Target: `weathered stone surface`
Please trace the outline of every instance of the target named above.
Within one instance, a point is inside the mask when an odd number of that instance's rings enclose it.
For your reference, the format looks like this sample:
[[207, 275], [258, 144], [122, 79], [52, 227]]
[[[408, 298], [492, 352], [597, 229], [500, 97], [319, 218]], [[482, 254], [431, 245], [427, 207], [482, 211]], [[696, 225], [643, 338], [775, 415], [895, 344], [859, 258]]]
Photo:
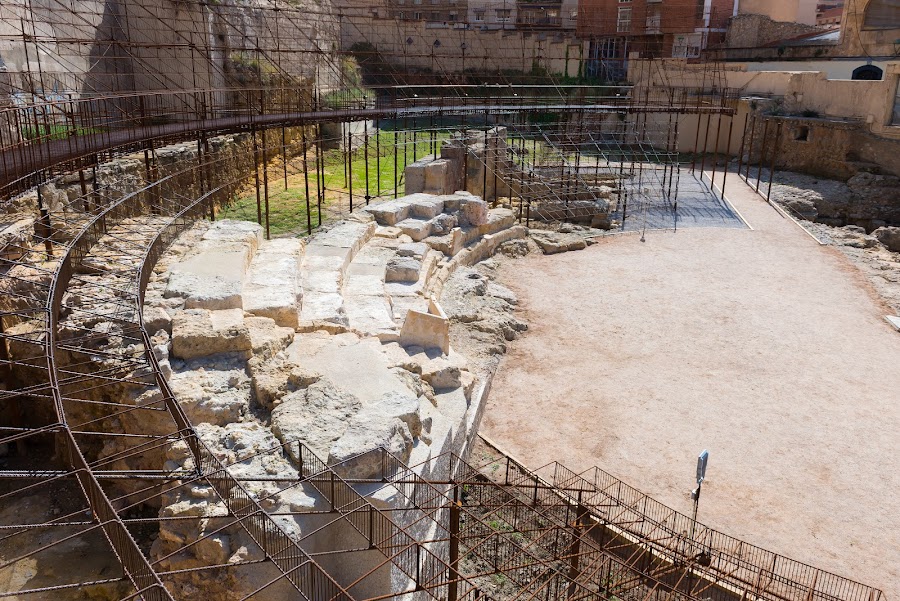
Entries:
[[420, 271], [422, 266], [421, 261], [410, 256], [400, 256], [390, 260], [387, 264], [385, 274], [385, 282], [414, 282], [418, 280]]
[[791, 213], [805, 220], [811, 221], [815, 221], [818, 215], [818, 211], [815, 205], [811, 200], [798, 198], [785, 202], [785, 206], [790, 209]]
[[252, 350], [252, 345], [248, 329], [244, 323], [243, 311], [239, 309], [216, 311], [210, 311], [203, 309], [189, 309], [175, 314], [172, 323], [173, 356], [182, 359], [190, 359], [222, 353], [245, 352]]
[[425, 195], [415, 195], [406, 198], [409, 200], [410, 216], [421, 219], [429, 220], [439, 215], [443, 210], [444, 204], [440, 197]]
[[251, 377], [251, 384], [254, 397], [263, 408], [271, 409], [279, 404], [285, 395], [307, 387], [317, 382], [322, 377], [317, 373], [295, 364], [278, 360], [267, 360], [260, 357], [255, 357], [248, 362], [248, 367]]
[[301, 240], [294, 238], [270, 240], [261, 247], [252, 261], [242, 291], [243, 309], [257, 316], [273, 318], [278, 325], [294, 328], [298, 325], [300, 294], [298, 285], [300, 261], [303, 245]]
[[422, 379], [429, 383], [435, 390], [456, 388], [462, 385], [461, 377], [462, 372], [459, 366], [445, 358], [440, 357], [429, 360], [422, 365]]
[[388, 393], [375, 402], [368, 405], [351, 419], [346, 431], [330, 450], [328, 464], [344, 463], [338, 467], [338, 472], [349, 477], [368, 478], [379, 476], [382, 464], [380, 453], [376, 451], [383, 447], [402, 460], [407, 460], [412, 449], [413, 440], [422, 433], [422, 424], [420, 412], [420, 399], [409, 395], [393, 393]]
[[265, 358], [270, 358], [287, 348], [293, 341], [295, 332], [293, 328], [279, 326], [274, 320], [267, 317], [246, 317], [244, 321], [250, 337], [253, 355]]
[[488, 217], [488, 207], [485, 201], [473, 197], [473, 198], [464, 199], [465, 201], [461, 203], [460, 210], [460, 219], [461, 225], [479, 226], [487, 223]]
[[193, 423], [207, 423], [222, 426], [234, 422], [239, 422], [248, 409], [250, 394], [249, 380], [244, 372], [239, 370], [192, 370], [173, 374], [170, 380], [173, 392]]
[[165, 331], [171, 334], [172, 328], [172, 320], [168, 313], [160, 307], [152, 307], [148, 306], [143, 308], [143, 317], [145, 327], [149, 333], [154, 334], [159, 331]]
[[[356, 397], [323, 378], [305, 389], [290, 393], [283, 397], [280, 404], [273, 410], [271, 420], [273, 433], [283, 442], [299, 440], [305, 444], [320, 457], [328, 457], [333, 445], [346, 431], [351, 418], [363, 407]], [[292, 455], [296, 455], [296, 446], [288, 445], [288, 450]], [[295, 456], [295, 460], [301, 459]]]
[[408, 203], [399, 201], [401, 199], [396, 199], [391, 201], [370, 205], [366, 210], [370, 213], [375, 216], [377, 223], [383, 226], [394, 226], [408, 217], [410, 212], [410, 207]]
[[449, 325], [449, 320], [440, 305], [433, 299], [429, 301], [428, 313], [409, 309], [400, 333], [400, 343], [404, 346], [419, 346], [425, 348], [436, 348], [446, 354], [450, 352]]
[[890, 250], [894, 252], [900, 252], [900, 227], [890, 226], [885, 226], [877, 229], [871, 234], [876, 238]]
[[396, 225], [402, 232], [410, 237], [414, 241], [418, 242], [428, 237], [431, 233], [431, 222], [415, 218], [409, 218], [397, 223]]
[[401, 257], [412, 257], [420, 260], [428, 250], [428, 245], [420, 242], [418, 243], [407, 243], [399, 245], [397, 249], [397, 255]]
[[531, 230], [530, 234], [533, 240], [535, 240], [545, 254], [552, 254], [570, 251], [571, 250], [583, 250], [587, 245], [583, 237], [573, 234], [564, 234], [543, 230]]

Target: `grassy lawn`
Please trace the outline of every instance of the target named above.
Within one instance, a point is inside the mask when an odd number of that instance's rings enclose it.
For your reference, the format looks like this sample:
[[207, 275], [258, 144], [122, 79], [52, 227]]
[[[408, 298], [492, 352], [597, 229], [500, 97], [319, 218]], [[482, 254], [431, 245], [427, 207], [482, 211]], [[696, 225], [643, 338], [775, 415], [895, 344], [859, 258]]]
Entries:
[[[269, 193], [269, 223], [272, 236], [307, 235], [308, 214], [313, 230], [320, 224], [346, 216], [350, 207], [350, 187], [345, 168], [345, 153], [339, 149], [331, 149], [324, 152], [324, 170], [320, 181], [314, 168], [315, 160], [314, 152], [309, 152], [309, 211], [307, 211], [306, 187], [302, 156], [289, 159], [287, 167], [287, 187], [285, 187], [284, 164], [279, 158], [268, 165]], [[429, 154], [431, 149], [431, 137], [426, 133], [418, 132], [414, 143], [412, 132], [398, 132], [396, 148], [393, 132], [383, 131], [369, 138], [368, 157], [368, 192], [371, 200], [393, 198], [395, 187], [394, 163], [396, 154], [398, 196], [403, 194], [403, 167]], [[251, 179], [250, 186], [241, 193], [236, 200], [219, 213], [219, 218], [258, 221], [256, 193]], [[354, 210], [365, 205], [367, 174], [365, 149], [359, 146], [351, 154], [351, 175]], [[316, 188], [323, 183], [325, 191], [321, 211], [318, 210]], [[435, 135], [438, 149], [442, 141], [449, 138], [449, 133], [441, 132]], [[264, 205], [264, 196], [261, 191], [260, 202]]]

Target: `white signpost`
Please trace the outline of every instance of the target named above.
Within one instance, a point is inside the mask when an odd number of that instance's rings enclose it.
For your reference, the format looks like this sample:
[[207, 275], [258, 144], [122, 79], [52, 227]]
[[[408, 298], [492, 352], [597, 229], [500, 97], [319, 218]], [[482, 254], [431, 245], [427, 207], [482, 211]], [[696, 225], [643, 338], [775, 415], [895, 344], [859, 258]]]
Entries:
[[693, 542], [697, 520], [698, 507], [702, 484], [705, 478], [709, 455], [708, 450], [703, 450], [697, 458], [696, 477], [697, 487], [691, 491], [691, 497], [694, 502], [693, 513], [690, 537]]

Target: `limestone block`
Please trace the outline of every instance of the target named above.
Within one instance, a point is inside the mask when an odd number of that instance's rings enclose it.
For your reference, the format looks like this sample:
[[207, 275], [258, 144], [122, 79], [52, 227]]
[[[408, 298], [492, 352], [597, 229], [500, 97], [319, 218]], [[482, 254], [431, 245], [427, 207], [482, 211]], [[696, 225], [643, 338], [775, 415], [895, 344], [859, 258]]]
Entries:
[[435, 300], [431, 298], [427, 313], [413, 310], [409, 310], [400, 333], [400, 344], [405, 347], [412, 346], [419, 346], [423, 348], [438, 348], [445, 354], [450, 353], [449, 328], [449, 320], [440, 306]]
[[364, 418], [357, 417], [352, 420], [344, 433], [332, 447], [328, 455], [328, 463], [333, 466], [338, 475], [347, 478], [378, 478], [382, 476], [382, 448], [403, 462], [407, 461], [412, 451], [413, 438], [406, 423], [395, 417], [376, 415], [365, 415]]
[[421, 261], [410, 256], [393, 258], [388, 262], [385, 273], [385, 282], [414, 282], [418, 281], [420, 271], [422, 266]]
[[15, 261], [22, 257], [32, 246], [31, 242], [34, 232], [34, 219], [30, 217], [11, 215], [7, 215], [0, 224], [0, 258], [11, 261]]
[[876, 238], [890, 250], [894, 252], [900, 252], [900, 227], [888, 226], [877, 228], [872, 234]]
[[321, 379], [320, 374], [311, 371], [292, 363], [269, 360], [259, 357], [255, 357], [248, 362], [248, 368], [250, 373], [252, 391], [255, 399], [263, 407], [271, 409], [279, 404], [284, 396], [299, 389], [308, 387]]
[[425, 243], [406, 243], [399, 246], [397, 250], [397, 254], [402, 257], [413, 257], [420, 260], [428, 250], [428, 245]]
[[189, 309], [194, 308], [216, 310], [242, 308], [243, 304], [241, 294], [244, 280], [251, 253], [250, 246], [241, 245], [206, 250], [191, 258], [175, 265], [171, 268], [168, 283], [164, 294], [165, 298], [180, 297], [185, 298], [185, 307]]
[[263, 245], [252, 260], [242, 291], [243, 309], [257, 316], [270, 318], [282, 326], [296, 328], [298, 321], [299, 296], [298, 281], [299, 264], [304, 242], [295, 238], [273, 240]]
[[442, 214], [432, 220], [432, 226], [431, 230], [433, 235], [441, 235], [449, 233], [458, 226], [458, 219], [456, 215]]
[[479, 199], [472, 198], [467, 200], [461, 204], [460, 211], [460, 221], [462, 225], [480, 226], [488, 222], [488, 208], [487, 203]]
[[396, 340], [398, 336], [389, 301], [383, 293], [378, 295], [355, 295], [345, 298], [344, 307], [349, 325], [352, 330], [362, 335], [375, 336], [384, 341]]
[[426, 164], [422, 161], [417, 161], [407, 166], [404, 171], [405, 193], [410, 194], [422, 192], [426, 190]]
[[150, 306], [145, 306], [143, 310], [143, 317], [145, 328], [151, 335], [156, 333], [161, 330], [171, 334], [172, 328], [172, 320], [168, 313], [160, 307]]
[[239, 309], [212, 311], [201, 309], [190, 309], [176, 313], [172, 321], [173, 356], [182, 359], [190, 359], [222, 353], [239, 352], [249, 352], [252, 348], [251, 339], [243, 317], [243, 311]]
[[516, 223], [516, 215], [511, 209], [498, 208], [489, 210], [486, 221], [478, 229], [479, 234], [483, 235], [496, 233], [514, 226]]
[[440, 357], [430, 360], [422, 365], [422, 379], [429, 383], [435, 390], [450, 389], [456, 388], [462, 385], [462, 372], [459, 367], [445, 358]]
[[378, 225], [374, 222], [361, 223], [361, 222], [342, 221], [327, 231], [316, 235], [309, 245], [310, 249], [317, 247], [328, 247], [349, 249], [351, 258], [372, 237]]
[[[263, 229], [261, 225], [251, 222], [226, 219], [214, 222], [203, 235], [202, 240], [218, 243], [235, 243], [249, 245], [252, 256], [263, 242]], [[221, 244], [215, 244], [211, 247], [221, 246]]]
[[422, 240], [431, 235], [431, 222], [419, 219], [409, 218], [395, 224], [405, 234], [409, 236], [412, 240], [417, 242]]
[[450, 191], [447, 190], [449, 182], [449, 166], [448, 161], [441, 159], [427, 163], [424, 168], [425, 184], [424, 191], [436, 194], [445, 194]]
[[293, 327], [281, 327], [273, 319], [265, 317], [246, 317], [244, 321], [250, 337], [253, 355], [267, 358], [271, 358], [279, 352], [284, 350], [293, 342], [295, 332]]
[[393, 226], [379, 226], [376, 230], [374, 236], [377, 238], [395, 239], [399, 237], [403, 232], [398, 228]]
[[553, 254], [575, 250], [583, 250], [587, 245], [583, 237], [573, 234], [565, 234], [543, 230], [531, 230], [530, 234], [532, 238], [540, 247], [544, 254]]
[[443, 210], [443, 202], [440, 197], [427, 195], [420, 195], [418, 194], [408, 198], [410, 210], [410, 216], [426, 220], [431, 219], [439, 215]]
[[[324, 378], [305, 389], [291, 393], [282, 398], [281, 403], [272, 412], [271, 420], [273, 433], [282, 443], [298, 440], [307, 446], [319, 457], [327, 457], [334, 444], [347, 430], [351, 418], [359, 412], [362, 406], [359, 400], [353, 395], [338, 388], [328, 380]], [[288, 445], [286, 448], [296, 461], [301, 459], [297, 454], [297, 445]]]
[[384, 226], [394, 226], [398, 223], [408, 218], [410, 211], [409, 203], [401, 202], [398, 199], [372, 205], [367, 208], [367, 211], [374, 215], [378, 224]]

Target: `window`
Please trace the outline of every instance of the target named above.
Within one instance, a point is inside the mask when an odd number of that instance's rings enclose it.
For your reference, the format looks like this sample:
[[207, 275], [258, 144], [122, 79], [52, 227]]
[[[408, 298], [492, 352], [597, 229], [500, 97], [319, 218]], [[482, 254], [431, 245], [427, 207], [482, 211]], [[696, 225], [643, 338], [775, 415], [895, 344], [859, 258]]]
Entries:
[[617, 27], [616, 32], [623, 33], [630, 32], [631, 28], [632, 7], [618, 7]]
[[416, 20], [421, 20], [422, 18], [422, 13], [420, 12], [415, 12], [413, 18]]
[[504, 23], [509, 21], [511, 16], [511, 9], [496, 9], [497, 16], [497, 20]]
[[474, 20], [477, 22], [483, 22], [484, 20], [485, 14], [485, 10], [481, 9], [483, 10], [475, 10], [474, 13]]
[[882, 79], [883, 71], [879, 67], [872, 65], [866, 65], [856, 68], [852, 73], [851, 80], [872, 80], [877, 81]]
[[809, 126], [798, 126], [793, 129], [793, 136], [795, 141], [801, 141], [805, 142], [809, 140]]
[[456, 12], [453, 12], [449, 13], [449, 21], [454, 22], [456, 22], [458, 19], [458, 15]]
[[648, 11], [646, 19], [646, 34], [657, 34], [661, 33], [661, 17], [659, 7], [648, 7]]

